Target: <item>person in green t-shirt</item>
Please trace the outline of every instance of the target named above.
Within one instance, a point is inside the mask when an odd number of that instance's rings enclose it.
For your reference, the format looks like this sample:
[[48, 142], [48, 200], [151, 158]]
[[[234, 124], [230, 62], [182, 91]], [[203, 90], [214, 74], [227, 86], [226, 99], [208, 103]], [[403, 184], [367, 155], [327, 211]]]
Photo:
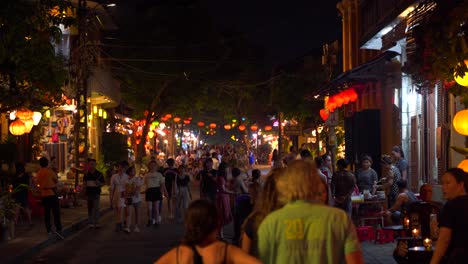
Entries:
[[277, 181], [277, 188], [281, 198], [287, 204], [282, 208], [268, 215], [260, 225], [258, 232], [258, 248], [260, 259], [265, 263], [364, 263], [360, 247], [353, 223], [344, 211], [324, 205], [320, 199], [324, 190], [321, 186], [321, 181], [314, 164], [299, 160], [295, 160], [289, 163], [284, 175]]

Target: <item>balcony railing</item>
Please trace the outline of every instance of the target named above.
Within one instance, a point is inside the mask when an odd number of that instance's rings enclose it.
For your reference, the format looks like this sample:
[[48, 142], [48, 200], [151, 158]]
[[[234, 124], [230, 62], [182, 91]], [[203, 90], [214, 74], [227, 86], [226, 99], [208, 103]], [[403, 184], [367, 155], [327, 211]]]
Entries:
[[365, 43], [391, 22], [408, 7], [418, 1], [414, 0], [362, 0], [359, 5], [361, 20], [361, 30], [360, 43], [361, 45]]

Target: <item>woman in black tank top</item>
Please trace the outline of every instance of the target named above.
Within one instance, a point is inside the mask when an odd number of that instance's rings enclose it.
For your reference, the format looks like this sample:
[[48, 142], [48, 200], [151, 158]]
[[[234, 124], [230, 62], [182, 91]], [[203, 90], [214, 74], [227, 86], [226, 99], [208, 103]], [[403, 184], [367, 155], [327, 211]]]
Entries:
[[206, 200], [196, 200], [190, 204], [187, 214], [185, 226], [185, 234], [181, 244], [168, 252], [155, 262], [155, 264], [177, 263], [184, 264], [209, 264], [214, 263], [218, 264], [225, 263], [249, 263], [258, 264], [262, 262], [253, 257], [248, 255], [240, 249], [223, 241], [217, 240], [216, 236], [218, 232], [218, 216], [215, 205], [211, 202]]

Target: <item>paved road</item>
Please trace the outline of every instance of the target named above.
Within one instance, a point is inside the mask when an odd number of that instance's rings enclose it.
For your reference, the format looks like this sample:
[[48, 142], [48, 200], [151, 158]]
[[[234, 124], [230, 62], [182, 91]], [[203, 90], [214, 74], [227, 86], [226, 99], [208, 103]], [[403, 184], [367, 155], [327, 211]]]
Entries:
[[102, 218], [101, 222], [104, 226], [99, 229], [85, 229], [74, 235], [45, 249], [36, 255], [30, 260], [25, 262], [30, 264], [45, 263], [51, 264], [58, 263], [68, 264], [81, 263], [96, 263], [103, 264], [110, 263], [114, 264], [123, 263], [130, 263], [134, 264], [145, 263], [151, 263], [179, 242], [183, 234], [183, 228], [181, 224], [164, 223], [157, 228], [151, 227], [142, 227], [140, 233], [134, 233], [114, 232], [113, 217], [112, 213], [108, 213]]
[[[162, 225], [157, 228], [151, 227], [142, 227], [140, 233], [133, 233], [128, 234], [121, 232], [115, 233], [114, 228], [113, 213], [108, 213], [101, 220], [103, 227], [97, 230], [91, 229], [85, 229], [66, 239], [44, 249], [27, 261], [22, 262], [28, 264], [37, 264], [42, 263], [53, 264], [58, 263], [62, 264], [87, 263], [111, 264], [128, 263], [134, 264], [145, 263], [152, 263], [171, 248], [178, 244], [183, 235], [183, 225], [171, 223], [168, 219], [164, 219]], [[396, 263], [391, 256], [391, 253], [395, 247], [394, 243], [380, 245], [367, 242], [362, 244], [365, 263], [386, 264]], [[231, 225], [227, 225], [224, 230], [225, 237], [229, 240], [233, 234]], [[198, 192], [198, 186], [194, 186], [193, 191], [195, 197]], [[143, 223], [146, 223], [146, 217], [143, 217]], [[145, 204], [141, 209], [146, 210]], [[163, 211], [167, 212], [166, 206]], [[144, 216], [146, 211], [142, 211]]]

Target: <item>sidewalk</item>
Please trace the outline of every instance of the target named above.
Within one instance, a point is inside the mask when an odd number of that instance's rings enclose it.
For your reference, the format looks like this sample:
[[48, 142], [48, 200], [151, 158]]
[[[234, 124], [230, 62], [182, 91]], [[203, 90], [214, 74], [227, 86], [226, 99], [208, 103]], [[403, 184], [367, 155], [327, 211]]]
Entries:
[[[23, 259], [48, 246], [58, 241], [54, 239], [50, 239], [47, 233], [44, 224], [43, 216], [35, 216], [33, 219], [33, 226], [29, 226], [24, 218], [16, 227], [15, 238], [0, 245], [0, 249], [1, 263], [21, 263]], [[87, 206], [85, 200], [80, 200], [80, 206], [72, 208], [61, 208], [62, 223], [63, 229], [63, 235], [66, 237], [76, 232], [87, 225]], [[101, 195], [100, 206], [100, 212], [101, 216], [111, 210], [110, 207], [109, 197], [106, 195]]]

